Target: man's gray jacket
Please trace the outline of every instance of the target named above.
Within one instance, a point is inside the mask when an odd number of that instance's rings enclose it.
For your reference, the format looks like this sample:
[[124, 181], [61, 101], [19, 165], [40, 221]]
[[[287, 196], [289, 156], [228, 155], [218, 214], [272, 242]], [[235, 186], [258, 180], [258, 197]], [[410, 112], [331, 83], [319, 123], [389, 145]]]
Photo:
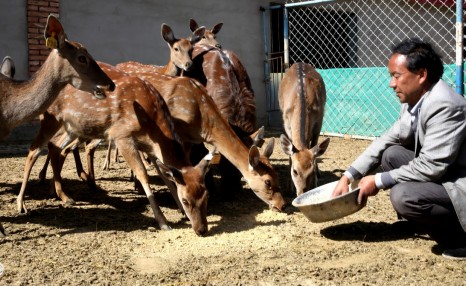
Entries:
[[[411, 130], [411, 115], [408, 111], [408, 104], [402, 104], [400, 117], [386, 133], [372, 143], [352, 164], [350, 170], [359, 172], [356, 176], [365, 175], [371, 170], [379, 166], [383, 151], [392, 145], [415, 146], [415, 156], [409, 164], [382, 174], [382, 180], [388, 189], [397, 183], [414, 181], [423, 182], [437, 182], [443, 184], [451, 199], [457, 215], [464, 230], [466, 231], [466, 106], [466, 100], [440, 79], [424, 96], [423, 102], [419, 110], [416, 134]], [[386, 185], [387, 180], [392, 184]]]

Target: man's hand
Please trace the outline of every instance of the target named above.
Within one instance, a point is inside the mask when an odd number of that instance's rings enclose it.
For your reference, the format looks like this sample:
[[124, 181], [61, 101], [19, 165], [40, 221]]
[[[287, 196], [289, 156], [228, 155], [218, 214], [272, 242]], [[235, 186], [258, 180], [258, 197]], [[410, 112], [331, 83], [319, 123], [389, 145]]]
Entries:
[[362, 178], [359, 183], [358, 186], [360, 189], [358, 199], [358, 204], [365, 203], [366, 202], [368, 197], [371, 196], [376, 196], [379, 191], [379, 190], [376, 186], [375, 181], [375, 177], [374, 175], [370, 175]]
[[350, 182], [348, 178], [347, 177], [343, 175], [340, 179], [335, 188], [332, 194], [332, 198], [343, 194], [348, 192], [349, 191], [349, 187], [348, 186]]

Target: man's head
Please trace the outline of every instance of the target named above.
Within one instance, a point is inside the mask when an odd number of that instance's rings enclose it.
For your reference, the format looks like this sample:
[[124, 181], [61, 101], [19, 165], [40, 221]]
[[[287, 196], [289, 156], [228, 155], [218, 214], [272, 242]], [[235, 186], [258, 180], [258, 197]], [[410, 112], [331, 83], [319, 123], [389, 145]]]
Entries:
[[414, 38], [405, 40], [398, 44], [392, 47], [392, 55], [390, 58], [388, 66], [391, 77], [390, 85], [394, 90], [402, 103], [407, 103], [412, 106], [416, 104], [425, 92], [443, 76], [443, 66], [441, 58], [429, 43]]

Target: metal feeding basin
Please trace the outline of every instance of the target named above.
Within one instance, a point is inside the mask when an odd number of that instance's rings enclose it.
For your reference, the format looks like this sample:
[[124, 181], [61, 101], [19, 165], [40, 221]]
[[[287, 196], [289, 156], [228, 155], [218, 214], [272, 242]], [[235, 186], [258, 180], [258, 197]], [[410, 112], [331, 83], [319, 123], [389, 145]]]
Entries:
[[323, 185], [304, 193], [293, 200], [292, 204], [296, 207], [312, 222], [325, 222], [341, 218], [354, 213], [360, 210], [366, 205], [366, 200], [360, 204], [357, 203], [359, 189], [357, 186], [357, 181], [353, 182], [349, 187], [350, 191], [347, 193], [331, 199], [332, 192], [339, 181], [335, 181], [330, 183]]

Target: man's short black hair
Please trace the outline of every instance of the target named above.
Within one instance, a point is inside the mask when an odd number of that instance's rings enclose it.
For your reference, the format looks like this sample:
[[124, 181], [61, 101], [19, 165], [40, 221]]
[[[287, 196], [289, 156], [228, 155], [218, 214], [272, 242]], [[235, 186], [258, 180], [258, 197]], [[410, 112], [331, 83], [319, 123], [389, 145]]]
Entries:
[[430, 83], [434, 84], [442, 77], [444, 70], [443, 63], [440, 55], [436, 52], [431, 44], [418, 38], [413, 38], [409, 39], [406, 39], [399, 43], [391, 47], [392, 54], [399, 54], [407, 56], [407, 69], [412, 72], [418, 71], [419, 69], [424, 68], [427, 70], [427, 78]]

